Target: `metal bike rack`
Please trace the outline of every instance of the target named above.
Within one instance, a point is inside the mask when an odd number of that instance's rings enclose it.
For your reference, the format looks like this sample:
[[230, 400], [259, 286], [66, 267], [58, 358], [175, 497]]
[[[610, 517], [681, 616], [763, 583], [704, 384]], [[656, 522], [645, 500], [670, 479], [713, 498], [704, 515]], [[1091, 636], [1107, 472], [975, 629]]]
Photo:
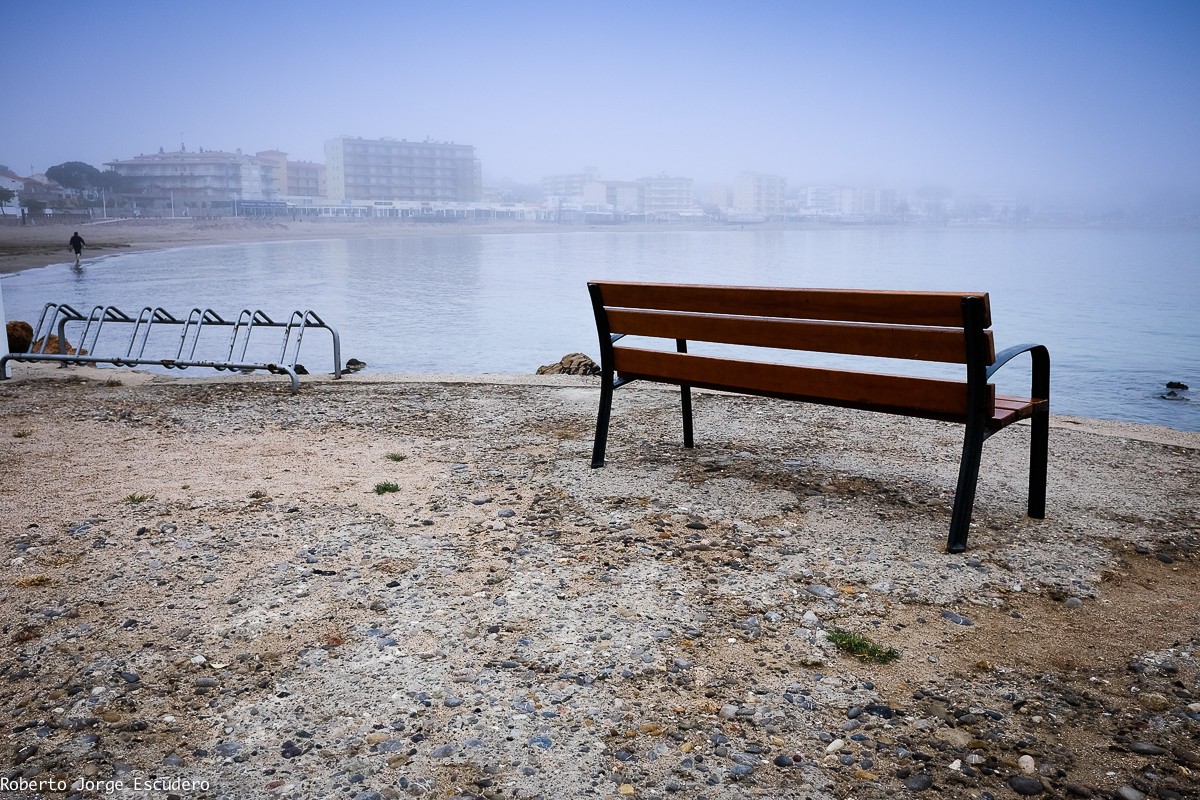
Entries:
[[[341, 378], [340, 338], [336, 329], [328, 325], [313, 311], [293, 311], [286, 323], [276, 322], [261, 310], [242, 310], [234, 321], [226, 320], [213, 310], [194, 308], [181, 320], [160, 307], [145, 307], [134, 318], [114, 306], [97, 306], [86, 316], [67, 304], [48, 303], [43, 310], [33, 337], [35, 350], [27, 353], [9, 353], [0, 358], [0, 380], [7, 379], [8, 361], [29, 362], [40, 361], [59, 362], [62, 366], [105, 363], [120, 366], [154, 365], [172, 369], [195, 367], [242, 371], [264, 370], [273, 374], [284, 374], [290, 378], [292, 394], [299, 391], [299, 379], [296, 368], [304, 332], [311, 328], [326, 329], [332, 337], [335, 378]], [[252, 332], [260, 328], [283, 329], [282, 340], [278, 358], [273, 362], [248, 362], [247, 355]], [[163, 326], [179, 326], [178, 346], [171, 357], [150, 357], [145, 354], [153, 329]], [[113, 355], [96, 355], [105, 323], [132, 327], [123, 352]], [[197, 349], [205, 330], [222, 329], [229, 331], [224, 359], [196, 358]], [[83, 324], [74, 354], [65, 353], [67, 324]], [[45, 352], [49, 335], [56, 332], [59, 352]], [[210, 347], [215, 336], [206, 336], [205, 343]]]

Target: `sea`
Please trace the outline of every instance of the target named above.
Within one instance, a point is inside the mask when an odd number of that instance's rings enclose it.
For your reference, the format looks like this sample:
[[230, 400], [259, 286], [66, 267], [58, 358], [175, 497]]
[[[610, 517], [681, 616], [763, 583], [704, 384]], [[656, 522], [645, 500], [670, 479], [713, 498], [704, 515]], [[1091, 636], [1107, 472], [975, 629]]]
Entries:
[[[528, 374], [575, 351], [598, 358], [598, 341], [585, 282], [596, 279], [776, 286], [989, 292], [997, 350], [1023, 343], [1045, 343], [1052, 359], [1052, 413], [1155, 424], [1192, 432], [1200, 429], [1200, 229], [1183, 229], [858, 226], [792, 229], [732, 227], [682, 230], [664, 226], [662, 230], [603, 228], [549, 232], [380, 237], [211, 245], [130, 253], [24, 271], [0, 277], [7, 316], [36, 324], [46, 303], [67, 304], [86, 314], [96, 307], [114, 306], [135, 318], [141, 309], [160, 307], [181, 318], [194, 308], [211, 310], [231, 321], [245, 308], [285, 322], [293, 311], [311, 310], [340, 333], [342, 359], [355, 358], [380, 373]], [[313, 373], [332, 371], [332, 336], [312, 328], [305, 333], [300, 360]], [[1029, 393], [1029, 358], [1020, 356], [999, 371], [996, 381], [1001, 393]], [[277, 358], [279, 332], [264, 331], [260, 347], [266, 360]], [[753, 357], [794, 362], [796, 354], [770, 351]], [[869, 368], [902, 373], [910, 366], [888, 362]], [[836, 356], [815, 356], [824, 364], [853, 363]], [[958, 368], [930, 365], [926, 374], [941, 375]], [[1168, 381], [1191, 387], [1168, 389]]]

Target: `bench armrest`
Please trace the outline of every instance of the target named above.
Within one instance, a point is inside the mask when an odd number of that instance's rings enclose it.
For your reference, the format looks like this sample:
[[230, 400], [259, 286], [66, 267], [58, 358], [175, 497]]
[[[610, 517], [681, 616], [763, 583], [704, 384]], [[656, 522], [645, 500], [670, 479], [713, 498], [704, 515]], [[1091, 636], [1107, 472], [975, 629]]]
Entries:
[[989, 380], [1001, 367], [1016, 356], [1026, 352], [1031, 353], [1032, 365], [1031, 397], [1035, 399], [1049, 400], [1050, 384], [1050, 360], [1048, 350], [1044, 345], [1036, 344], [1021, 344], [1006, 349], [997, 354], [995, 362], [986, 369], [986, 376]]

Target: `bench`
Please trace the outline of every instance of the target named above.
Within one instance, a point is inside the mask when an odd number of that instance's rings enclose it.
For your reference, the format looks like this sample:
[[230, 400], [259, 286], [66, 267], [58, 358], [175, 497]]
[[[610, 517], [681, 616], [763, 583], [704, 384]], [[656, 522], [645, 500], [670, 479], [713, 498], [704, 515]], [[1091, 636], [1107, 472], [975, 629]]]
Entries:
[[[1032, 420], [1029, 461], [1028, 516], [1044, 519], [1048, 452], [1050, 367], [1048, 350], [1042, 345], [1023, 344], [995, 353], [988, 295], [983, 293], [920, 292], [718, 286], [595, 281], [588, 284], [600, 343], [602, 384], [591, 467], [604, 466], [614, 389], [640, 379], [681, 386], [684, 447], [694, 447], [690, 387], [695, 387], [953, 422], [966, 426], [947, 548], [952, 554], [965, 551], [985, 439], [1021, 419]], [[798, 365], [688, 353], [688, 341], [965, 365], [965, 379], [946, 379]], [[998, 396], [990, 378], [1004, 364], [1025, 351], [1031, 354], [1031, 397]], [[674, 340], [674, 350], [617, 344], [625, 335]]]

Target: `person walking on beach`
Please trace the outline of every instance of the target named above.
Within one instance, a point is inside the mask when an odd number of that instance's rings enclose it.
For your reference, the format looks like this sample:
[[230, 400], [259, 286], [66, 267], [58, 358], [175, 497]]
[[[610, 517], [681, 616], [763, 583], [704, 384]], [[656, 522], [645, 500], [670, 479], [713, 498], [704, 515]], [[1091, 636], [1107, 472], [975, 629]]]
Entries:
[[80, 259], [82, 250], [86, 243], [76, 230], [69, 241], [70, 248], [74, 251], [76, 257], [75, 267], [80, 265]]

